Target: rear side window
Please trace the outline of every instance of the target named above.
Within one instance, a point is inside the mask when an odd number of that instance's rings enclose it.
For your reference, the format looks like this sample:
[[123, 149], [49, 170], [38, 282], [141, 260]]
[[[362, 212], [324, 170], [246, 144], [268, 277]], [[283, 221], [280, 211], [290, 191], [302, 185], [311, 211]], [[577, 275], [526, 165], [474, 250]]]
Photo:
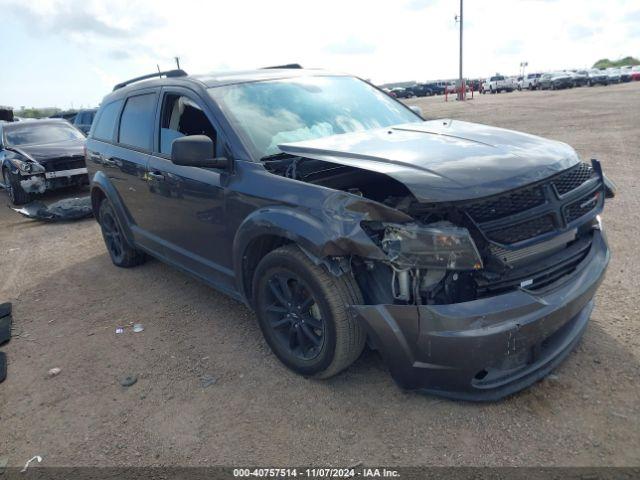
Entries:
[[123, 102], [122, 100], [117, 100], [106, 105], [100, 110], [97, 121], [95, 124], [92, 136], [98, 140], [112, 141], [113, 139], [117, 118], [119, 112]]
[[119, 137], [119, 143], [146, 150], [150, 150], [151, 148], [156, 101], [156, 95], [152, 93], [130, 97], [126, 103], [120, 120]]

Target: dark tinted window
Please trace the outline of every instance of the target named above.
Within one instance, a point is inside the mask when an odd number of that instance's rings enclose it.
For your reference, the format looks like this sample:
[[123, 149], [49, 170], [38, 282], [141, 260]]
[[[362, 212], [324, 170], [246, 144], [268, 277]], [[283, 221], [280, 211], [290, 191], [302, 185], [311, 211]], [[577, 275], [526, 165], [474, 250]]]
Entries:
[[119, 141], [120, 143], [147, 150], [150, 150], [153, 127], [156, 99], [155, 94], [145, 94], [131, 97], [127, 101], [121, 117], [119, 133]]
[[96, 124], [95, 124], [92, 136], [97, 139], [109, 141], [113, 140], [114, 131], [119, 111], [123, 102], [121, 99], [108, 104], [101, 108]]

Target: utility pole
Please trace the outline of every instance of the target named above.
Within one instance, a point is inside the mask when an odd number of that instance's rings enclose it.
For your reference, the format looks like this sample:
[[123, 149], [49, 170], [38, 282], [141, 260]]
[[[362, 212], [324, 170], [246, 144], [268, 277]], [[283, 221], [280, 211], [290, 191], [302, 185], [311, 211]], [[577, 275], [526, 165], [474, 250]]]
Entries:
[[460, 37], [459, 48], [459, 85], [458, 100], [465, 100], [465, 88], [463, 78], [463, 0], [460, 0], [459, 25], [459, 33]]

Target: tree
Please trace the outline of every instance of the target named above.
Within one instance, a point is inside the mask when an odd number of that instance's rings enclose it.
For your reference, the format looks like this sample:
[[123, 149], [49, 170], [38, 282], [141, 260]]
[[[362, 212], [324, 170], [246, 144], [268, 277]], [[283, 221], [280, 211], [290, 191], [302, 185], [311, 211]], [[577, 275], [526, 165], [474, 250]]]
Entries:
[[627, 66], [640, 65], [640, 60], [631, 56], [628, 56], [621, 59], [612, 61], [607, 58], [601, 59], [594, 63], [593, 68], [597, 68], [601, 69], [606, 68]]

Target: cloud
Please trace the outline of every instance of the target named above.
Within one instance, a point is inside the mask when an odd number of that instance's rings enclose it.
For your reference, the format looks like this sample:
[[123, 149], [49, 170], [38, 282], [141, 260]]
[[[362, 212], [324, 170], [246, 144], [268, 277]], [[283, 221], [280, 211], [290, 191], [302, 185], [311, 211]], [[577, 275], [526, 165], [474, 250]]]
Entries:
[[509, 42], [506, 42], [501, 46], [495, 49], [495, 55], [516, 55], [522, 53], [523, 49], [523, 42], [517, 39]]
[[411, 0], [406, 4], [406, 8], [410, 9], [411, 10], [422, 10], [434, 4], [434, 0]]
[[640, 10], [636, 10], [631, 12], [630, 12], [623, 16], [623, 21], [626, 23], [631, 23], [636, 25], [640, 24]]
[[131, 58], [132, 56], [128, 51], [121, 49], [113, 49], [107, 52], [107, 56], [111, 59], [116, 60], [125, 60]]
[[601, 32], [603, 28], [597, 27], [590, 27], [582, 25], [572, 25], [568, 30], [569, 38], [573, 40], [579, 40], [591, 37]]
[[371, 54], [376, 51], [376, 46], [361, 40], [355, 37], [351, 37], [339, 42], [333, 43], [325, 47], [325, 51], [328, 53], [342, 55], [362, 55]]

